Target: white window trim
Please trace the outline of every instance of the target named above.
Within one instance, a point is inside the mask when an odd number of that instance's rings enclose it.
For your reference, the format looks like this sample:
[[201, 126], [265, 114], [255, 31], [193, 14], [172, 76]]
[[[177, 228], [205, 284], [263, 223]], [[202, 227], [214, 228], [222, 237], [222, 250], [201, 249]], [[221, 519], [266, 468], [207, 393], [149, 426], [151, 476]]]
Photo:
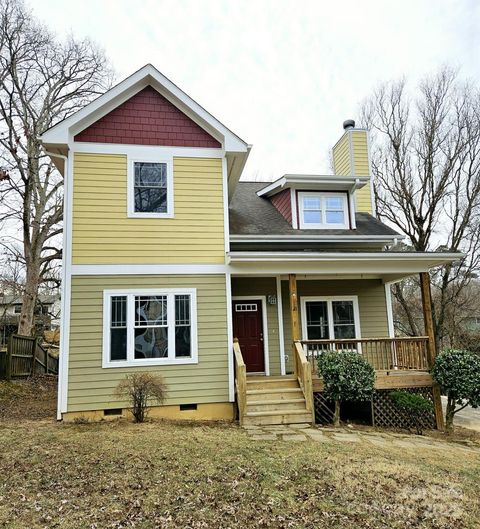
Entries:
[[[133, 218], [173, 218], [174, 216], [173, 161], [173, 156], [146, 156], [128, 156], [127, 185], [127, 216]], [[166, 164], [167, 172], [167, 213], [161, 213], [135, 212], [134, 187], [134, 162], [146, 163], [162, 163]]]
[[[107, 368], [141, 367], [184, 364], [198, 364], [197, 310], [196, 295], [196, 289], [176, 288], [168, 288], [164, 289], [136, 289], [104, 290], [103, 295], [103, 344], [102, 367]], [[159, 296], [164, 295], [172, 297], [183, 294], [190, 295], [191, 356], [189, 357], [175, 358], [175, 310], [167, 311], [169, 354], [168, 358], [134, 359], [134, 296]], [[112, 296], [127, 296], [127, 360], [110, 361], [110, 335], [111, 301]]]
[[[347, 196], [347, 193], [323, 192], [318, 192], [315, 191], [311, 192], [298, 192], [299, 228], [302, 229], [349, 229], [350, 225], [350, 219]], [[325, 218], [326, 209], [325, 206], [325, 198], [336, 197], [342, 199], [345, 223], [326, 223]], [[321, 205], [322, 223], [304, 223], [304, 204], [303, 199], [306, 197], [320, 197], [322, 206]]]
[[361, 329], [359, 309], [358, 296], [328, 296], [324, 297], [314, 296], [305, 296], [300, 298], [301, 308], [302, 336], [304, 340], [308, 340], [307, 327], [307, 320], [306, 303], [310, 301], [323, 301], [327, 302], [328, 319], [330, 340], [335, 340], [334, 335], [333, 312], [332, 301], [353, 301], [355, 332], [355, 339], [361, 339]]

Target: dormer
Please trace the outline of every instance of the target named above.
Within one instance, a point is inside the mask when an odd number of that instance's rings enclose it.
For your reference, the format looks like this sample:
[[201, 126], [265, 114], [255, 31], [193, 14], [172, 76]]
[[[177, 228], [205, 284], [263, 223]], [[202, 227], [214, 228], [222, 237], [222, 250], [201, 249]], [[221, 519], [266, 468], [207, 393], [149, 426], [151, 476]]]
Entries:
[[268, 199], [289, 223], [294, 229], [309, 230], [356, 230], [356, 212], [357, 192], [369, 184], [369, 176], [359, 177], [335, 175], [298, 175], [288, 174], [258, 191], [257, 195]]
[[344, 133], [332, 150], [334, 175], [287, 174], [258, 191], [257, 195], [268, 199], [294, 229], [307, 230], [356, 230], [356, 212], [374, 214], [370, 177], [370, 160], [368, 140], [368, 133], [366, 129], [356, 128], [354, 120], [347, 120], [343, 123]]

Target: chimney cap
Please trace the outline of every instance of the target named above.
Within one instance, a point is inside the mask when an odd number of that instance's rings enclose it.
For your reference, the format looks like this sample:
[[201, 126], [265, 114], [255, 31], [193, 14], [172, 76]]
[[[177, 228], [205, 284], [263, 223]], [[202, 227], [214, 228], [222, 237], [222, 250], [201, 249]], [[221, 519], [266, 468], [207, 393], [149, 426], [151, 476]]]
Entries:
[[352, 119], [348, 119], [343, 122], [343, 126], [344, 130], [346, 130], [350, 129], [355, 128], [355, 121]]

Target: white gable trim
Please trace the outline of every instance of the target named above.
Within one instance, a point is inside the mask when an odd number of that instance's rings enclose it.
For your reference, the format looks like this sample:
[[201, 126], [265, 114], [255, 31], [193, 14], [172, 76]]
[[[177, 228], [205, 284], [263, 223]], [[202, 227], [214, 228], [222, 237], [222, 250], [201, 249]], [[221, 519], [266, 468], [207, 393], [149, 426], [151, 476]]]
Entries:
[[239, 152], [248, 152], [248, 145], [179, 88], [149, 63], [139, 70], [119, 83], [73, 115], [49, 129], [41, 137], [43, 144], [68, 144], [70, 138], [94, 123], [147, 86], [151, 86], [221, 143], [226, 151]]

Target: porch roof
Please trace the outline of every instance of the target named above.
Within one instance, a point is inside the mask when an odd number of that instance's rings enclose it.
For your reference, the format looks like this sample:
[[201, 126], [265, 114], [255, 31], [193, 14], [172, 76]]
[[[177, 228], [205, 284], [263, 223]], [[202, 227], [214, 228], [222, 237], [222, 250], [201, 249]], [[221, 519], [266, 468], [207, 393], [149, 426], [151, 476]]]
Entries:
[[464, 254], [458, 253], [434, 252], [388, 252], [384, 251], [356, 252], [251, 252], [243, 252], [233, 251], [228, 253], [228, 260], [231, 273], [240, 275], [297, 274], [305, 274], [333, 278], [381, 278], [385, 282], [394, 282], [444, 264], [450, 264], [463, 258]]

